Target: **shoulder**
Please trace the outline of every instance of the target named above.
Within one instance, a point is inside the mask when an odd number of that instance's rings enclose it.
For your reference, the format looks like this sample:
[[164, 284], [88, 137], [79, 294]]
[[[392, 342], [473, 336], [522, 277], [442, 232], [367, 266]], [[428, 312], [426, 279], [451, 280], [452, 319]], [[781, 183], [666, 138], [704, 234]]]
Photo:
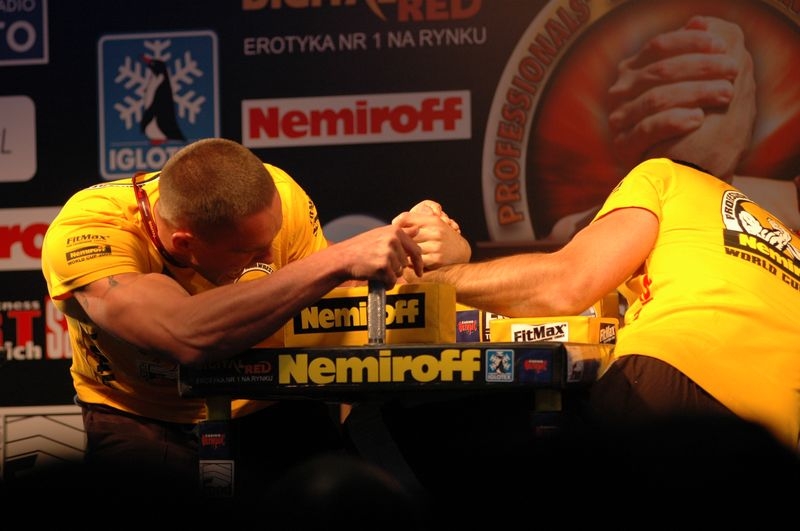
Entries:
[[661, 158], [651, 158], [643, 161], [638, 164], [628, 173], [628, 177], [634, 177], [642, 175], [661, 175], [665, 176], [670, 175], [684, 168], [689, 169], [689, 167], [667, 158], [659, 157]]
[[97, 183], [77, 191], [69, 198], [68, 203], [81, 200], [114, 200], [120, 198], [129, 198], [132, 202], [136, 199], [133, 193], [133, 181], [129, 178], [117, 180]]
[[301, 188], [300, 186], [288, 172], [277, 166], [268, 163], [264, 163], [264, 166], [272, 177], [277, 186], [288, 186]]
[[292, 227], [296, 228], [303, 227], [303, 230], [310, 228], [313, 234], [321, 233], [317, 211], [314, 202], [302, 186], [287, 172], [281, 168], [269, 163], [264, 163], [265, 167], [271, 175], [275, 183], [281, 198], [284, 223], [284, 232], [291, 231]]
[[706, 179], [712, 181], [722, 181], [703, 168], [690, 162], [665, 158], [651, 158], [640, 163], [631, 170], [628, 175], [630, 177], [653, 177], [663, 179], [671, 179], [689, 177], [696, 180], [701, 180]]
[[61, 223], [78, 223], [87, 221], [93, 224], [107, 221], [115, 225], [122, 219], [131, 219], [136, 211], [136, 196], [130, 179], [99, 183], [77, 191], [66, 201], [51, 225], [57, 225]]
[[284, 207], [284, 216], [286, 215], [286, 211], [296, 207], [305, 210], [309, 204], [313, 204], [308, 193], [291, 175], [279, 167], [265, 163], [265, 166], [272, 176]]
[[618, 186], [637, 187], [644, 183], [648, 186], [652, 186], [657, 190], [666, 191], [674, 188], [695, 187], [701, 188], [710, 185], [715, 188], [725, 185], [724, 181], [707, 172], [702, 168], [693, 164], [680, 161], [676, 161], [666, 158], [652, 158], [644, 161], [637, 165], [626, 175]]

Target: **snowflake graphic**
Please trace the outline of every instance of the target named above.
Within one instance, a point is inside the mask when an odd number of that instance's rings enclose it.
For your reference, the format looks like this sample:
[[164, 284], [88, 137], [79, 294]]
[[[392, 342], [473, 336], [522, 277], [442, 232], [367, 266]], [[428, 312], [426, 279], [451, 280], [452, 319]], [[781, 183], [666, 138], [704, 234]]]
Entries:
[[208, 30], [197, 31], [138, 34], [114, 34], [102, 36], [98, 42], [99, 86], [98, 110], [100, 134], [100, 166], [103, 177], [108, 180], [126, 177], [135, 172], [157, 171], [180, 146], [199, 138], [219, 136], [217, 44], [216, 33]]
[[[199, 67], [190, 50], [186, 50], [181, 57], [173, 60], [170, 50], [172, 43], [170, 39], [143, 40], [143, 44], [147, 51], [145, 56], [162, 61], [168, 65], [169, 78], [174, 101], [177, 107], [177, 116], [191, 124], [195, 123], [198, 115], [202, 112], [206, 97], [188, 88], [205, 73]], [[117, 74], [113, 82], [124, 87], [128, 92], [122, 100], [114, 103], [113, 107], [128, 131], [141, 122], [146, 105], [146, 89], [153, 75], [143, 60], [127, 55], [117, 69]]]

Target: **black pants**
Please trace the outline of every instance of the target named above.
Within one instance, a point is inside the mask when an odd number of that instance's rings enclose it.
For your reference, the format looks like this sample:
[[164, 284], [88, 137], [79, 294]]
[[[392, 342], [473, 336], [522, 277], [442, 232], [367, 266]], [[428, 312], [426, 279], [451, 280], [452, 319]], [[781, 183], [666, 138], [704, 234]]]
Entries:
[[519, 479], [520, 466], [532, 451], [535, 435], [531, 417], [534, 406], [533, 393], [489, 393], [415, 403], [390, 402], [377, 406], [373, 404], [356, 404], [345, 424], [348, 440], [354, 443], [359, 454], [394, 474], [424, 509], [431, 519], [431, 530], [448, 529], [475, 524], [475, 518], [487, 514], [481, 509], [486, 503], [491, 504], [496, 492], [506, 493]]
[[[194, 500], [200, 496], [199, 479], [198, 426], [164, 422], [128, 414], [105, 406], [82, 404], [87, 441], [86, 465], [92, 485], [96, 487], [101, 497], [136, 499], [142, 497], [151, 500], [167, 494], [171, 500]], [[235, 463], [235, 499], [240, 500], [259, 501], [275, 481], [292, 467], [315, 455], [343, 452], [341, 430], [328, 405], [317, 401], [294, 400], [281, 402], [249, 415], [230, 421], [230, 443]]]

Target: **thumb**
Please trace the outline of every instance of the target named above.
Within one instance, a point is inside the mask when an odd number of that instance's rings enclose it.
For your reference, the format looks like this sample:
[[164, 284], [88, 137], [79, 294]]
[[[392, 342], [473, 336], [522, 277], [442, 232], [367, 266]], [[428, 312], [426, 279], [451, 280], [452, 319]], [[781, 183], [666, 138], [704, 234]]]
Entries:
[[437, 215], [441, 214], [442, 210], [441, 206], [437, 203], [433, 201], [429, 200], [424, 200], [412, 207], [413, 208], [409, 211], [413, 213], [426, 214], [433, 214]]

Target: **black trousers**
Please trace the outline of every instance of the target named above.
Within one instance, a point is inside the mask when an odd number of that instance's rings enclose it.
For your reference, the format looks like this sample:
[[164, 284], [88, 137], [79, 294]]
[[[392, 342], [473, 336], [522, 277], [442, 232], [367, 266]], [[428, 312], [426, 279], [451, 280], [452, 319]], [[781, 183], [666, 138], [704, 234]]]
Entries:
[[[81, 404], [87, 438], [86, 464], [89, 477], [101, 496], [153, 499], [167, 493], [171, 499], [192, 500], [202, 495], [199, 488], [199, 454], [198, 425], [165, 422], [136, 416], [103, 405]], [[281, 402], [246, 416], [230, 420], [230, 445], [235, 463], [235, 499], [260, 501], [271, 485], [291, 468], [314, 456], [342, 452], [344, 447], [340, 427], [328, 404], [316, 401], [294, 400]]]
[[[469, 528], [482, 516], [487, 514], [482, 508], [487, 502], [491, 504], [496, 494], [509, 492], [520, 479], [520, 465], [525, 464], [534, 447], [535, 431], [532, 416], [534, 405], [532, 393], [509, 392], [471, 395], [446, 399], [435, 399], [419, 402], [401, 401], [378, 404], [355, 404], [344, 426], [348, 441], [355, 446], [355, 452], [393, 474], [422, 507], [430, 519], [431, 530], [451, 529], [463, 526]], [[511, 500], [505, 495], [502, 502]]]
[[614, 424], [634, 422], [647, 422], [661, 417], [692, 416], [735, 417], [734, 413], [684, 374], [672, 366], [658, 359], [642, 355], [628, 355], [617, 359], [591, 388], [588, 411], [593, 421], [605, 424]]

